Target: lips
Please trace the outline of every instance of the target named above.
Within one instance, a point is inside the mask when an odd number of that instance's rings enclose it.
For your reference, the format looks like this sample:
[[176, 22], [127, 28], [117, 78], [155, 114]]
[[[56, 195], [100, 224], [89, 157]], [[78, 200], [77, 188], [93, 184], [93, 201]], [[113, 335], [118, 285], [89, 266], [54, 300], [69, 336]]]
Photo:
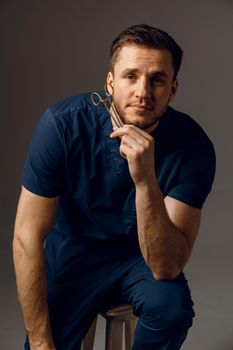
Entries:
[[143, 104], [134, 104], [130, 106], [136, 110], [141, 111], [152, 110], [152, 106]]

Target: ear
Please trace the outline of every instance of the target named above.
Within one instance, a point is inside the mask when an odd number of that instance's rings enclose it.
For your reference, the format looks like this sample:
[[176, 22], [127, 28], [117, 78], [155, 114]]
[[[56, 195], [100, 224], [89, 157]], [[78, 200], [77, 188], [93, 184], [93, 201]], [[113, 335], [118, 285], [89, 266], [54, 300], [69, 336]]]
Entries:
[[111, 71], [109, 71], [107, 77], [106, 81], [107, 79], [107, 84], [112, 87], [113, 87], [114, 83], [114, 80], [113, 75]]
[[174, 98], [176, 96], [179, 84], [178, 85], [178, 81], [176, 78], [172, 83], [171, 92], [169, 98], [169, 102], [171, 102]]

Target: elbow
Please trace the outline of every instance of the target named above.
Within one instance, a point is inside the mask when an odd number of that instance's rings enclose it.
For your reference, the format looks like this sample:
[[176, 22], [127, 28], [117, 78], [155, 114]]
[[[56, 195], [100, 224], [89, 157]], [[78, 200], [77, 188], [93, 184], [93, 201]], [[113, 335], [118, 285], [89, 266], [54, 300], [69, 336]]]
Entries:
[[17, 259], [19, 259], [25, 255], [27, 250], [25, 242], [18, 237], [14, 237], [13, 240], [12, 244], [13, 256], [14, 260]]
[[177, 268], [172, 267], [174, 268], [166, 269], [162, 269], [154, 271], [152, 271], [154, 279], [159, 280], [174, 280], [178, 277], [182, 270], [183, 269], [176, 267]]
[[22, 240], [18, 237], [15, 234], [12, 242], [12, 246], [13, 252], [14, 253], [20, 252], [24, 250], [24, 244]]
[[14, 238], [12, 244], [12, 254], [14, 266], [14, 267], [16, 271], [17, 266], [18, 266], [25, 260], [26, 252], [24, 244], [21, 241], [21, 240], [15, 237]]
[[34, 255], [39, 248], [43, 249], [43, 241], [41, 241], [34, 239], [28, 234], [20, 234], [19, 232], [15, 232], [12, 244], [13, 256], [14, 260], [16, 259], [20, 259], [21, 257]]

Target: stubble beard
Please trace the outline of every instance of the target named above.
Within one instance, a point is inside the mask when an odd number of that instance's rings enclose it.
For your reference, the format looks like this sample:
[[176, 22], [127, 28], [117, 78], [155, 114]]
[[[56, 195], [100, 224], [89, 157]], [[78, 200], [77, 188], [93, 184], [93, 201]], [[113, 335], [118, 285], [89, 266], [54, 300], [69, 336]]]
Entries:
[[[113, 100], [114, 104], [115, 107], [121, 119], [124, 124], [133, 125], [143, 130], [150, 128], [153, 125], [159, 120], [166, 111], [168, 107], [168, 103], [159, 111], [155, 114], [154, 113], [154, 118], [150, 122], [140, 121], [136, 121], [132, 122], [131, 118], [127, 117], [122, 110], [119, 105], [115, 100]], [[143, 113], [138, 113], [140, 112], [136, 113], [134, 115], [143, 116]]]

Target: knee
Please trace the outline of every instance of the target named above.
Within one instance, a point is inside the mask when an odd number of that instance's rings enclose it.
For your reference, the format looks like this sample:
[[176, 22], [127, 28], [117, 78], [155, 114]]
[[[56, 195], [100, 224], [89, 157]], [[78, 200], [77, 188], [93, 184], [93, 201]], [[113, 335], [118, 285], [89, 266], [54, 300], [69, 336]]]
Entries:
[[193, 304], [190, 295], [184, 292], [183, 288], [171, 288], [159, 295], [156, 293], [152, 294], [148, 297], [143, 300], [141, 306], [141, 311], [139, 316], [143, 323], [148, 325], [148, 327], [162, 330], [167, 331], [172, 329], [181, 323], [185, 325], [188, 329], [192, 323], [192, 317], [194, 316], [194, 312], [192, 308]]

